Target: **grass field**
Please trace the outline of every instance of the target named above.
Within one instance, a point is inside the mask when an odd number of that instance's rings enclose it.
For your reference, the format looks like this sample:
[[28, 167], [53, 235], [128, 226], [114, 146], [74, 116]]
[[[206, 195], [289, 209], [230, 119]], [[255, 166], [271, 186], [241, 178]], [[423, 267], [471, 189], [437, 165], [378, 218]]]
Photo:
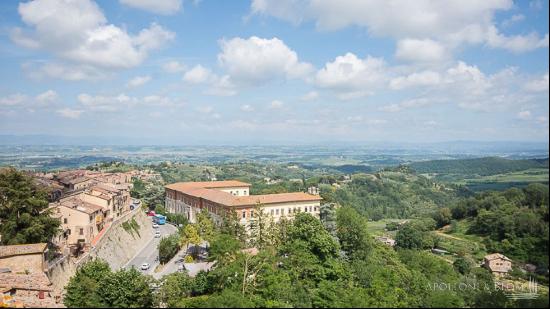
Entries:
[[382, 219], [384, 220], [374, 221], [369, 221], [367, 226], [367, 230], [369, 231], [371, 235], [376, 236], [381, 236], [388, 235], [394, 237], [396, 233], [396, 231], [385, 231], [386, 224], [390, 222], [401, 222], [407, 220], [405, 219]]

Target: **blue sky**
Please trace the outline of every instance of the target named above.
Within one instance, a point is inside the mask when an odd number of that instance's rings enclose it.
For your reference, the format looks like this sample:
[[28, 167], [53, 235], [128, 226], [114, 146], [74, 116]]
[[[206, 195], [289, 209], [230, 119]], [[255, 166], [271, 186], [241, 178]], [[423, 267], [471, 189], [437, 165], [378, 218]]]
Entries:
[[0, 134], [139, 137], [177, 144], [189, 142], [219, 143], [368, 141], [429, 142], [460, 140], [548, 142], [548, 1], [348, 1], [282, 0], [226, 1], [136, 0], [104, 1], [34, 0], [36, 1], [0, 1]]

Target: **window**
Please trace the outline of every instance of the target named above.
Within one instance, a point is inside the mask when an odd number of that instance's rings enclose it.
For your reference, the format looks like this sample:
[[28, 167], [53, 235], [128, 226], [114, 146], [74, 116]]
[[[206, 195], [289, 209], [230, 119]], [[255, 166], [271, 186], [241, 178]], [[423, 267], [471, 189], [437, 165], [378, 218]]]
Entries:
[[242, 218], [245, 219], [246, 217], [246, 210], [243, 210], [242, 213]]
[[277, 210], [275, 212], [278, 217], [279, 214], [279, 209], [275, 209]]
[[274, 211], [272, 208], [270, 212], [272, 216], [274, 215]]
[[82, 228], [80, 228], [79, 235], [83, 235], [84, 233], [84, 229]]
[[67, 224], [68, 223], [68, 219], [66, 218], [64, 218], [64, 224]]

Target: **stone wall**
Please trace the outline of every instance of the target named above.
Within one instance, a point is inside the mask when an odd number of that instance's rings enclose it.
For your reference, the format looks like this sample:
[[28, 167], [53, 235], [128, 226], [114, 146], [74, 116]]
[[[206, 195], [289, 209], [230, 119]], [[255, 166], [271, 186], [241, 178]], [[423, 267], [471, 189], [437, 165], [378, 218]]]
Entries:
[[[110, 265], [113, 270], [118, 270], [139, 252], [153, 237], [151, 220], [142, 210], [136, 210], [133, 214], [129, 214], [121, 218], [113, 223], [93, 248], [86, 254], [78, 258], [74, 258], [68, 257], [60, 261], [48, 270], [48, 276], [54, 287], [57, 292], [61, 293], [71, 277], [74, 275], [79, 266], [94, 258], [100, 258], [106, 261]], [[125, 222], [131, 222], [133, 217], [139, 227], [137, 230], [131, 229], [127, 230], [123, 227]]]

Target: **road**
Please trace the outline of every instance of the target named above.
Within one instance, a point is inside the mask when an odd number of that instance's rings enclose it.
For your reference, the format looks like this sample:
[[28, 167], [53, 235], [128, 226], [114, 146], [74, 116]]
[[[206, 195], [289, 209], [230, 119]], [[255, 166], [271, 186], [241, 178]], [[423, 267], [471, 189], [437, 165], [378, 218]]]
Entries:
[[[159, 265], [158, 256], [158, 245], [161, 238], [154, 238], [148, 242], [140, 252], [125, 265], [125, 268], [129, 268], [134, 267], [140, 271], [145, 274], [153, 275], [155, 268]], [[152, 229], [150, 232], [153, 233], [157, 230], [161, 232], [162, 237], [168, 236], [177, 232], [177, 228], [169, 223], [164, 225], [160, 225], [158, 229]], [[148, 263], [151, 265], [149, 269], [145, 271], [140, 270], [143, 263]]]

